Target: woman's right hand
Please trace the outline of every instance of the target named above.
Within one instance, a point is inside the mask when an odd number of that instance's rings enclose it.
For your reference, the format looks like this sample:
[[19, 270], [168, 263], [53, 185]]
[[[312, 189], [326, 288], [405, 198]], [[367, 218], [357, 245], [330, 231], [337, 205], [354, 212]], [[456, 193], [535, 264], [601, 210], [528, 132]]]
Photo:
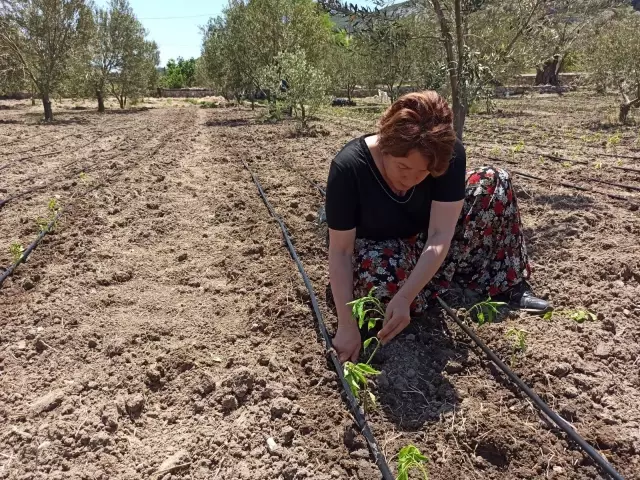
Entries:
[[351, 319], [349, 322], [344, 322], [339, 324], [335, 337], [333, 339], [333, 346], [337, 353], [339, 360], [343, 363], [347, 361], [357, 362], [359, 356], [361, 345], [361, 339], [360, 332], [355, 321]]

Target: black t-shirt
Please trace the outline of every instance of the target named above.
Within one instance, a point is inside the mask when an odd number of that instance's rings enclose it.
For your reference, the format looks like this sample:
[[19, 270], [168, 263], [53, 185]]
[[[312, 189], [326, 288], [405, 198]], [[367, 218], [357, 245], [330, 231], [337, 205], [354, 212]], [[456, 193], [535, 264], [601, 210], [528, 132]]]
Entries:
[[326, 191], [326, 214], [329, 228], [342, 231], [356, 229], [356, 237], [380, 240], [395, 238], [406, 238], [428, 231], [432, 201], [449, 202], [462, 200], [465, 196], [466, 155], [463, 143], [456, 139], [453, 157], [446, 173], [438, 177], [429, 176], [402, 197], [395, 194], [386, 183], [377, 167], [365, 140], [366, 135], [349, 142], [337, 155], [331, 164]]

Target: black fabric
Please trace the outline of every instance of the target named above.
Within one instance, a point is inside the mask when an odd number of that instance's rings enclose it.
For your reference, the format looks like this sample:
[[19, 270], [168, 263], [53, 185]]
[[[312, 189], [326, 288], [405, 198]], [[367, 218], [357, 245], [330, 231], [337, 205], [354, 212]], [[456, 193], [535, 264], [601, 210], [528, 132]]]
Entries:
[[465, 196], [466, 153], [463, 145], [458, 139], [455, 145], [454, 154], [448, 169], [445, 174], [439, 177], [429, 176], [403, 197], [396, 195], [387, 185], [377, 167], [365, 140], [366, 135], [350, 141], [337, 155], [331, 164], [326, 191], [326, 211], [328, 228], [343, 231], [356, 228], [356, 237], [377, 240], [384, 240], [394, 238], [407, 238], [422, 232], [428, 231], [432, 201], [448, 202], [464, 200]]

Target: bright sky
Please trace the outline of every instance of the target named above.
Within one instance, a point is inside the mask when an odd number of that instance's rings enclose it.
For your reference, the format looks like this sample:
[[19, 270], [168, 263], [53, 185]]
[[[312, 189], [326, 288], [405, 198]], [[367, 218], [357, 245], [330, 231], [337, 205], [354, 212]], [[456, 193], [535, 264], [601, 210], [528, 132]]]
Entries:
[[[178, 1], [156, 0], [129, 0], [130, 4], [136, 15], [149, 33], [148, 38], [155, 41], [159, 47], [161, 55], [161, 66], [165, 66], [168, 60], [180, 56], [185, 58], [196, 57], [200, 56], [201, 38], [199, 27], [205, 25], [210, 17], [219, 15], [228, 2], [227, 0], [184, 0]], [[108, 4], [108, 0], [97, 0], [96, 3], [103, 8]]]
[[[219, 15], [224, 7], [228, 4], [228, 0], [182, 0], [175, 1], [161, 0], [129, 0], [131, 6], [137, 16], [149, 33], [148, 38], [155, 41], [159, 46], [161, 57], [161, 66], [165, 66], [168, 60], [180, 56], [184, 58], [196, 57], [200, 56], [201, 41], [200, 26], [204, 26], [210, 17]], [[102, 7], [106, 7], [108, 0], [96, 0], [96, 4]], [[354, 3], [365, 4], [369, 2], [363, 1]]]

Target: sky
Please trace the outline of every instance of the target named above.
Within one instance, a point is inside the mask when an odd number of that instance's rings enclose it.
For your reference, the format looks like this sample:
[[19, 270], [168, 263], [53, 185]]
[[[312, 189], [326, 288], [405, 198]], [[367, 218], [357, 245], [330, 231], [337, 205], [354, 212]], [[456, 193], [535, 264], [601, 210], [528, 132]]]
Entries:
[[[159, 47], [161, 59], [160, 66], [165, 66], [168, 60], [180, 56], [184, 58], [199, 57], [202, 39], [199, 27], [205, 25], [210, 17], [214, 17], [220, 15], [224, 7], [228, 4], [228, 0], [180, 0], [176, 1], [160, 0], [129, 0], [131, 6], [136, 15], [148, 32], [148, 39], [156, 41]], [[97, 5], [103, 7], [107, 6], [109, 0], [95, 0]], [[369, 3], [366, 1], [352, 3], [363, 4]]]
[[[187, 58], [200, 56], [201, 38], [199, 27], [207, 23], [209, 17], [219, 15], [227, 4], [229, 0], [181, 0], [177, 1], [157, 0], [128, 0], [136, 15], [148, 32], [148, 39], [153, 40], [158, 44], [161, 56], [161, 66], [165, 66], [168, 60], [180, 56]], [[102, 7], [107, 6], [108, 0], [96, 0], [96, 4]]]

